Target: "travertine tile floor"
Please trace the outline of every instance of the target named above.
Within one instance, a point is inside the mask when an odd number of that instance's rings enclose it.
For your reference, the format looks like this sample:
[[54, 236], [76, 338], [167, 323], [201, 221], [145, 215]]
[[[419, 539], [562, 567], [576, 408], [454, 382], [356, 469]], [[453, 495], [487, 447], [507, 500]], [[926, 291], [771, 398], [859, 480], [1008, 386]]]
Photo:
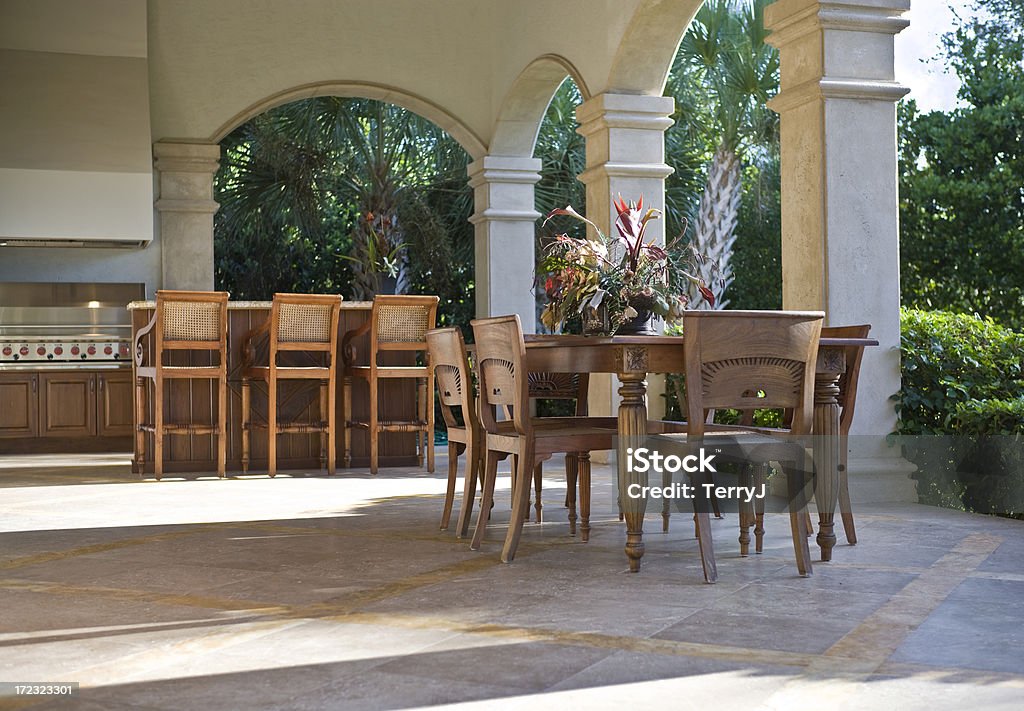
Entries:
[[0, 707], [48, 709], [397, 709], [452, 704], [461, 708], [882, 709], [1018, 709], [1024, 706], [1024, 523], [917, 506], [873, 506], [857, 511], [859, 545], [838, 544], [832, 563], [818, 563], [811, 579], [796, 577], [786, 520], [769, 518], [765, 554], [739, 558], [734, 515], [714, 523], [721, 582], [704, 585], [690, 523], [680, 515], [667, 535], [650, 515], [643, 571], [626, 573], [623, 526], [614, 517], [610, 467], [595, 467], [593, 536], [586, 545], [568, 536], [558, 477], [546, 483], [544, 525], [527, 525], [516, 562], [504, 566], [496, 560], [508, 515], [505, 495], [494, 511], [491, 537], [479, 553], [437, 528], [446, 467], [441, 456], [436, 475], [404, 470], [294, 476], [142, 481], [130, 474], [126, 456], [0, 457], [0, 681], [81, 683], [80, 695], [70, 700], [0, 698]]

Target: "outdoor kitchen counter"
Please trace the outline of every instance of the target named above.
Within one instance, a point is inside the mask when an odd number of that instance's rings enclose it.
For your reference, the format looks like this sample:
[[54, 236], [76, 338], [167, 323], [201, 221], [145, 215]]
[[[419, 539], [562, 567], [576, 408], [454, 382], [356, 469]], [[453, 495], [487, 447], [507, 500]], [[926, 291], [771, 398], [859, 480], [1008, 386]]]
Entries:
[[[229, 433], [227, 467], [229, 476], [241, 472], [241, 376], [243, 343], [250, 330], [260, 327], [270, 316], [271, 301], [231, 301], [228, 305], [229, 314], [228, 349], [228, 429]], [[215, 387], [207, 380], [168, 382], [165, 398], [165, 416], [178, 421], [211, 422], [215, 403]], [[216, 446], [212, 435], [168, 436], [165, 441], [165, 472], [216, 471]], [[320, 466], [319, 435], [281, 435], [278, 442], [278, 466], [282, 473], [291, 470], [317, 471]], [[336, 401], [338, 462], [343, 462], [343, 423], [341, 336], [369, 320], [372, 303], [367, 301], [342, 302], [339, 322], [338, 389]], [[317, 417], [318, 383], [289, 381], [279, 384], [279, 405], [283, 418], [312, 420]], [[416, 466], [415, 439], [413, 434], [389, 433], [381, 439], [381, 466]], [[398, 415], [413, 418], [415, 395], [411, 385], [400, 381], [382, 383], [382, 404]], [[155, 301], [133, 301], [127, 305], [132, 321], [132, 338], [151, 321]], [[256, 430], [252, 438], [250, 473], [261, 473], [266, 465], [266, 430]], [[368, 463], [368, 445], [365, 431], [356, 428], [352, 433], [353, 469], [360, 469]], [[368, 415], [369, 395], [366, 383], [356, 379], [353, 389], [352, 417], [365, 419]], [[267, 399], [264, 386], [253, 387], [252, 405], [255, 418], [266, 418]], [[142, 338], [145, 363], [152, 362], [151, 333]], [[365, 355], [369, 340], [364, 336], [354, 341], [358, 352]], [[151, 457], [153, 450], [152, 435], [147, 433], [146, 454]], [[152, 471], [152, 460], [146, 460], [146, 472]]]

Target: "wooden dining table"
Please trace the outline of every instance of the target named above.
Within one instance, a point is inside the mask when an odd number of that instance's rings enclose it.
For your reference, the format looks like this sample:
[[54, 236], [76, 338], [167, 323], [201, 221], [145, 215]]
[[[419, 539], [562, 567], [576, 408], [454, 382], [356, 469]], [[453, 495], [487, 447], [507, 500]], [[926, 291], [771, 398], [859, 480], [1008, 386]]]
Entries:
[[[685, 338], [681, 336], [627, 336], [593, 337], [557, 335], [526, 335], [526, 366], [530, 372], [609, 373], [617, 375], [621, 383], [618, 391], [621, 399], [618, 409], [618, 492], [625, 492], [632, 483], [647, 487], [647, 472], [626, 471], [626, 449], [640, 447], [648, 433], [647, 375], [651, 373], [679, 373], [683, 371]], [[835, 543], [834, 521], [839, 489], [840, 448], [845, 446], [840, 437], [839, 379], [846, 369], [846, 346], [877, 346], [879, 341], [869, 338], [820, 338], [815, 379], [813, 425], [814, 494], [819, 514], [819, 528], [816, 541], [820, 548], [822, 561], [830, 561]], [[623, 497], [620, 501], [627, 529], [625, 549], [631, 572], [638, 572], [644, 555], [643, 526], [646, 509], [646, 497]]]

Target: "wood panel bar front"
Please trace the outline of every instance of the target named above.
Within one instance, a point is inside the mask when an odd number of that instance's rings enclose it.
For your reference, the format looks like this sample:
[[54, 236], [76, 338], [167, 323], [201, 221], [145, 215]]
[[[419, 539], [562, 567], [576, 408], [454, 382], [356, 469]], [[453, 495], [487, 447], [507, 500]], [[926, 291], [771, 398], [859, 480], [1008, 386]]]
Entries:
[[[229, 302], [228, 395], [228, 475], [241, 473], [241, 377], [244, 342], [249, 332], [270, 318], [270, 302]], [[216, 384], [206, 380], [168, 381], [163, 398], [166, 421], [213, 422], [216, 403]], [[214, 435], [166, 436], [164, 448], [164, 472], [199, 472], [216, 471], [216, 444]], [[278, 467], [281, 474], [291, 470], [316, 470], [320, 468], [320, 437], [314, 434], [280, 435], [278, 442]], [[279, 408], [283, 417], [297, 421], [311, 421], [318, 413], [319, 382], [286, 381], [279, 386]], [[341, 336], [368, 321], [371, 309], [371, 302], [343, 302], [339, 322], [339, 339], [336, 418], [339, 425], [336, 439], [338, 463], [343, 461], [343, 411]], [[379, 458], [382, 466], [413, 466], [417, 464], [415, 436], [407, 433], [382, 433]], [[381, 409], [397, 418], [413, 419], [415, 413], [415, 386], [411, 382], [394, 381], [382, 383]], [[267, 461], [266, 430], [255, 430], [251, 439], [250, 474], [265, 472]], [[352, 433], [353, 462], [349, 472], [357, 472], [369, 466], [368, 432], [355, 428]], [[149, 301], [130, 304], [133, 337], [151, 321], [155, 304]], [[369, 394], [366, 385], [357, 380], [354, 384], [352, 410], [354, 419], [367, 419], [369, 410]], [[267, 395], [264, 384], [254, 383], [252, 387], [253, 418], [266, 419]], [[169, 353], [170, 365], [199, 365], [205, 354]], [[146, 432], [144, 473], [152, 473], [153, 435]], [[152, 363], [153, 353], [152, 333], [142, 339], [144, 363]], [[368, 351], [367, 337], [355, 341], [358, 352], [364, 356]], [[153, 397], [151, 391], [147, 395], [147, 417], [151, 422]]]

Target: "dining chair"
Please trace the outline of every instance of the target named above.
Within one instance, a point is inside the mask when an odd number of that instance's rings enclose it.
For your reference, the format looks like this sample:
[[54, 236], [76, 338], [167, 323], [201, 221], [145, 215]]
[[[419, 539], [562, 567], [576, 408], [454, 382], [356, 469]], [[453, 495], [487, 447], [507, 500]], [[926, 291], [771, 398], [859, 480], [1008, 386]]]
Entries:
[[[157, 480], [162, 479], [164, 459], [164, 437], [170, 435], [185, 436], [197, 434], [215, 435], [217, 443], [217, 472], [219, 477], [225, 477], [227, 444], [227, 372], [228, 324], [227, 307], [229, 294], [224, 292], [157, 290], [154, 318], [136, 334], [134, 368], [136, 457], [141, 472], [145, 458], [145, 433], [152, 433], [154, 440], [154, 473]], [[216, 406], [209, 424], [193, 422], [191, 416], [179, 421], [169, 421], [175, 408], [167, 391], [174, 387], [169, 384], [189, 380], [207, 380], [215, 383]], [[152, 363], [144, 363], [142, 341], [151, 331], [153, 335]], [[152, 393], [148, 408], [152, 410], [152, 421], [147, 421], [146, 390]], [[184, 403], [179, 403], [179, 407], [191, 406], [191, 397]]]
[[[320, 466], [326, 468], [329, 475], [334, 475], [336, 467], [336, 362], [338, 327], [342, 297], [337, 295], [316, 295], [277, 293], [273, 298], [269, 320], [246, 335], [243, 348], [242, 391], [242, 471], [248, 472], [250, 464], [250, 438], [253, 429], [267, 429], [268, 475], [273, 478], [277, 473], [278, 435], [320, 433]], [[283, 403], [279, 396], [278, 383], [291, 380], [317, 382], [319, 386], [318, 415], [316, 420], [282, 420]], [[252, 418], [251, 386], [254, 381], [264, 382], [267, 388], [267, 408], [265, 422]], [[267, 364], [257, 363], [257, 342], [267, 341]]]
[[[518, 314], [471, 321], [476, 345], [476, 365], [480, 391], [479, 401], [480, 417], [485, 434], [485, 461], [482, 497], [471, 549], [478, 550], [484, 537], [494, 491], [499, 460], [512, 454], [515, 471], [512, 514], [501, 557], [504, 563], [514, 559], [525, 517], [529, 510], [530, 476], [537, 464], [557, 453], [586, 453], [613, 448], [616, 428], [595, 426], [603, 420], [610, 422], [611, 418], [592, 419], [585, 417], [543, 418], [542, 424], [530, 416], [530, 391], [526, 368], [526, 349]], [[589, 506], [590, 474], [589, 459], [578, 457], [581, 518], [584, 522], [584, 541], [589, 533]], [[509, 419], [499, 419], [499, 412], [508, 412]], [[463, 501], [468, 510], [472, 501]]]
[[[351, 466], [351, 429], [356, 428], [368, 431], [370, 456], [370, 470], [373, 475], [378, 472], [380, 434], [384, 432], [399, 433], [415, 433], [419, 465], [423, 466], [425, 457], [428, 471], [434, 472], [434, 375], [429, 359], [425, 334], [435, 326], [438, 297], [415, 295], [377, 295], [374, 299], [369, 322], [344, 334], [342, 348], [345, 361], [344, 378], [344, 460], [346, 468]], [[412, 378], [416, 383], [415, 413], [411, 418], [397, 419], [380, 413], [381, 382]], [[356, 378], [367, 381], [369, 390], [369, 414], [367, 420], [353, 420], [352, 397], [353, 382]], [[380, 363], [380, 356], [396, 352], [419, 356], [425, 361], [421, 364], [399, 365]], [[368, 355], [362, 363], [354, 340], [364, 335], [369, 335]]]
[[[448, 528], [453, 506], [460, 454], [465, 454], [466, 468], [463, 501], [472, 500], [475, 495], [476, 485], [481, 469], [481, 450], [483, 443], [483, 434], [478, 415], [467, 351], [461, 331], [455, 327], [429, 330], [425, 335], [438, 393], [438, 402], [447, 431], [448, 447], [448, 478], [444, 505], [440, 525], [441, 531]], [[460, 537], [468, 531], [469, 520], [463, 505], [457, 523], [457, 532]]]
[[[806, 529], [809, 456], [800, 438], [811, 433], [816, 356], [824, 312], [764, 311], [690, 311], [683, 315], [687, 426], [683, 441], [691, 452], [707, 446], [739, 453], [743, 464], [755, 463], [755, 476], [764, 462], [785, 462], [792, 534], [797, 567], [801, 575], [812, 574]], [[707, 410], [719, 408], [746, 410], [776, 408], [792, 411], [789, 427], [779, 429], [708, 423]], [[741, 505], [741, 550], [745, 533], [754, 520], [753, 505]], [[741, 485], [749, 485], [750, 467], [741, 466]], [[699, 537], [707, 527], [700, 525], [708, 510], [697, 510]], [[680, 438], [676, 435], [656, 435], [662, 442]]]

